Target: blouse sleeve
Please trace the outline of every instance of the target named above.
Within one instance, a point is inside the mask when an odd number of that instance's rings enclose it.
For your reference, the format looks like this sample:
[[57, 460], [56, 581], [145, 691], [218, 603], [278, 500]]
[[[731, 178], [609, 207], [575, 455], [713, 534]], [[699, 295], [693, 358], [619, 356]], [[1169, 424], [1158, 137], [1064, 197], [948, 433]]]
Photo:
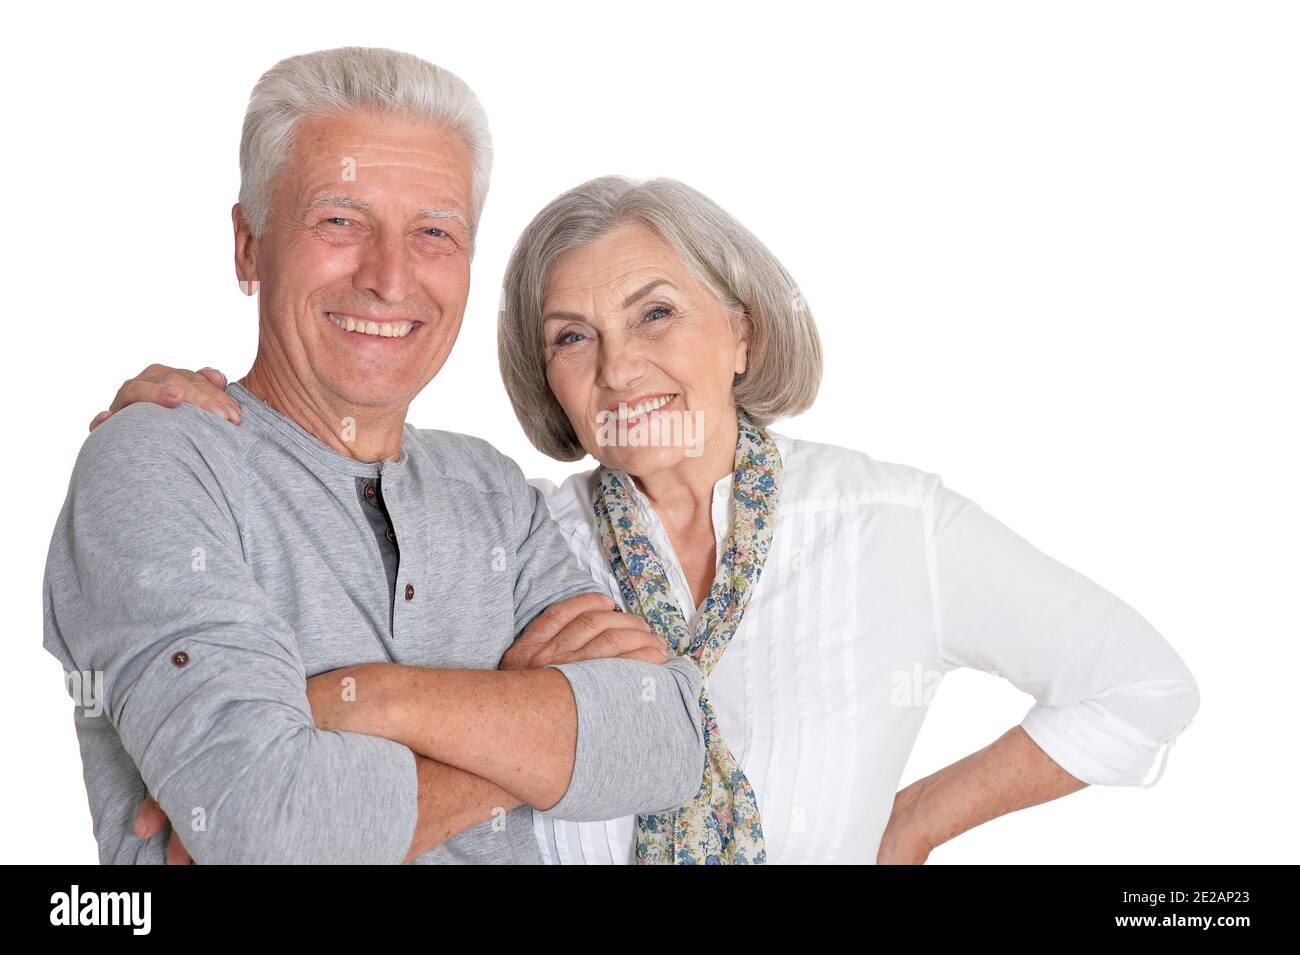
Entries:
[[945, 667], [970, 667], [998, 674], [1036, 699], [1020, 726], [1063, 769], [1086, 784], [1155, 786], [1164, 770], [1164, 759], [1152, 782], [1143, 781], [1163, 749], [1165, 759], [1176, 737], [1191, 723], [1199, 707], [1199, 688], [1186, 665], [1166, 640], [1137, 612], [1113, 594], [1039, 550], [967, 498], [946, 487], [938, 474], [926, 474], [922, 493], [927, 557], [940, 659]]

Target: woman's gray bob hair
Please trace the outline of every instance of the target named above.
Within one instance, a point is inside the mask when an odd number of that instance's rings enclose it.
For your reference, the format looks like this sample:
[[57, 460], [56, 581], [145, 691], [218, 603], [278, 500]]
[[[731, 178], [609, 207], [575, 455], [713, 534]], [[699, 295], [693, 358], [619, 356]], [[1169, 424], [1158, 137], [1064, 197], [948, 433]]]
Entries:
[[822, 352], [813, 317], [794, 281], [774, 256], [752, 233], [705, 195], [680, 182], [664, 178], [640, 181], [618, 175], [593, 179], [560, 195], [539, 212], [518, 239], [506, 269], [498, 328], [498, 355], [503, 380], [517, 417], [533, 445], [549, 456], [562, 461], [580, 460], [586, 453], [547, 382], [542, 319], [546, 281], [557, 260], [567, 252], [593, 243], [621, 225], [638, 220], [668, 243], [696, 278], [728, 309], [743, 315], [750, 324], [747, 371], [734, 382], [735, 401], [761, 426], [809, 408], [819, 388], [822, 370]]

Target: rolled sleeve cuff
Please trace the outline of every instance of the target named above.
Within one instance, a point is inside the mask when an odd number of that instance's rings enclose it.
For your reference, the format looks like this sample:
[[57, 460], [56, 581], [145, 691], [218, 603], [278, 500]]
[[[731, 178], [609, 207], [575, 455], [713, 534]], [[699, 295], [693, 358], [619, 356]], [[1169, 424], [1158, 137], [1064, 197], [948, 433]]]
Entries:
[[574, 696], [577, 715], [577, 740], [571, 780], [563, 797], [543, 815], [575, 821], [596, 821], [677, 807], [687, 802], [698, 788], [703, 765], [703, 730], [698, 716], [699, 670], [692, 659], [680, 657], [662, 665], [629, 660], [601, 659], [550, 665], [565, 674]]
[[[1163, 774], [1165, 763], [1176, 739], [1193, 722], [1194, 714], [1164, 740], [1153, 740], [1140, 731], [1116, 717], [1105, 708], [1094, 701], [1083, 701], [1067, 705], [1053, 706], [1039, 703], [1031, 707], [1020, 725], [1035, 743], [1069, 774], [1089, 785], [1152, 787]], [[1162, 763], [1151, 782], [1143, 782], [1158, 758]]]

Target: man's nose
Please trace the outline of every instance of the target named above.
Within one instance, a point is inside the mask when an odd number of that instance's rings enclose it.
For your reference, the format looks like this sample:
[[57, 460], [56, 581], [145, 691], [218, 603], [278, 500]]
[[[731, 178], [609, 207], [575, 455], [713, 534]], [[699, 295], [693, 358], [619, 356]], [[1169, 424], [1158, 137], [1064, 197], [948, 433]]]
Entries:
[[401, 234], [381, 234], [366, 244], [353, 281], [354, 288], [360, 291], [369, 291], [385, 302], [396, 303], [405, 300], [414, 288], [412, 254]]

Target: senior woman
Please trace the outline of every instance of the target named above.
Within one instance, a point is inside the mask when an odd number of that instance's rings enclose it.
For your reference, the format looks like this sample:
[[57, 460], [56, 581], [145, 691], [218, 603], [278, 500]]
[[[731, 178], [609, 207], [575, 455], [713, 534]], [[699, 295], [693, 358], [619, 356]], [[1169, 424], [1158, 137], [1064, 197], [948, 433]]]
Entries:
[[[1116, 596], [1042, 552], [931, 473], [854, 450], [785, 436], [769, 426], [810, 406], [819, 386], [822, 355], [813, 319], [793, 280], [759, 240], [707, 197], [676, 181], [602, 177], [573, 188], [543, 208], [520, 237], [507, 268], [499, 329], [500, 370], [520, 423], [536, 448], [563, 462], [593, 456], [599, 465], [556, 484], [536, 480], [573, 551], [614, 599], [698, 663], [707, 680], [699, 703], [708, 756], [696, 798], [673, 814], [576, 823], [533, 814], [543, 857], [552, 862], [924, 862], [933, 847], [988, 819], [1076, 791], [1089, 784], [1154, 786], [1175, 739], [1200, 705], [1196, 682], [1179, 656], [1142, 616]], [[998, 673], [1036, 699], [1022, 721], [989, 746], [895, 793], [941, 675], [963, 665]], [[142, 378], [150, 388], [123, 388], [113, 410], [135, 397], [217, 406], [219, 373], [197, 375], [154, 366]], [[1155, 780], [1143, 781], [1163, 751]]]

